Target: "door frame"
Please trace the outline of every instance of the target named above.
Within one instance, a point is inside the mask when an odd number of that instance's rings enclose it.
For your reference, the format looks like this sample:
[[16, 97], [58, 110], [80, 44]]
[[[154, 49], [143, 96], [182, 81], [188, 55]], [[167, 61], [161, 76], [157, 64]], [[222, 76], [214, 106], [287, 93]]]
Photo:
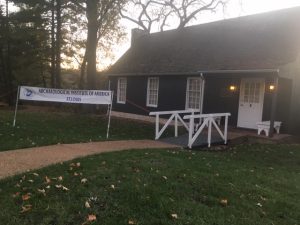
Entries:
[[259, 119], [261, 121], [256, 121], [258, 122], [262, 121], [263, 113], [264, 104], [265, 92], [265, 88], [266, 82], [265, 78], [257, 77], [250, 78], [248, 77], [246, 78], [241, 78], [240, 85], [240, 91], [239, 95], [238, 110], [237, 127], [250, 129], [254, 129], [248, 127], [240, 126], [240, 117], [241, 109], [240, 111], [241, 102], [241, 98], [243, 94], [244, 88], [244, 82], [248, 80], [260, 80], [262, 83], [263, 84], [262, 91], [260, 94], [260, 99], [259, 116], [260, 114]]

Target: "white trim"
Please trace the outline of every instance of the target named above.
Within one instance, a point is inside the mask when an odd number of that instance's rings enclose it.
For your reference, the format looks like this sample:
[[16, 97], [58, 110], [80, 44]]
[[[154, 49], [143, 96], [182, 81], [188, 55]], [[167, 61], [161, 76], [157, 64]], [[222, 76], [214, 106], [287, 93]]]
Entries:
[[[185, 109], [188, 110], [198, 110], [202, 113], [203, 104], [204, 90], [203, 91], [204, 87], [204, 79], [201, 77], [188, 77], [187, 80], [186, 90], [186, 94]], [[200, 86], [199, 107], [200, 108], [190, 108], [189, 105], [189, 86], [190, 80], [192, 80], [193, 79], [199, 79], [201, 83]]]
[[[186, 114], [190, 114], [190, 112], [193, 116], [196, 111], [194, 110], [181, 110], [177, 111], [164, 111], [154, 112], [150, 112], [149, 116], [155, 116], [155, 124], [156, 122], [155, 131], [155, 139], [158, 140], [167, 128], [172, 122], [174, 118], [174, 125], [175, 137], [179, 136], [178, 135], [178, 122], [182, 122], [180, 123], [188, 130], [189, 130], [189, 126], [183, 119], [183, 118], [185, 115]], [[167, 121], [164, 123], [162, 128], [160, 130], [160, 125], [159, 127], [160, 121], [160, 115], [168, 116], [169, 117]], [[179, 114], [184, 114], [182, 115]]]
[[[159, 78], [157, 77], [148, 77], [147, 84], [147, 93], [146, 106], [148, 107], [152, 107], [156, 108], [158, 105], [159, 89]], [[153, 79], [157, 80], [157, 96], [156, 103], [158, 104], [151, 104], [149, 103], [150, 99], [150, 80], [152, 79], [155, 80]]]
[[205, 79], [203, 78], [203, 74], [201, 74], [202, 82], [201, 95], [200, 110], [200, 114], [204, 113], [203, 112], [203, 106], [204, 100], [205, 86]]
[[[212, 128], [215, 128], [218, 133], [223, 140], [224, 140], [224, 144], [227, 144], [228, 136], [228, 117], [232, 115], [229, 113], [218, 113], [214, 114], [211, 114], [187, 115], [182, 118], [185, 119], [189, 119], [189, 135], [188, 148], [192, 148], [193, 144], [205, 128], [206, 126], [208, 127], [207, 138], [208, 147], [211, 147], [212, 133]], [[225, 117], [224, 124], [224, 131], [222, 132], [220, 127], [217, 124], [215, 120], [220, 117]], [[194, 126], [194, 121], [195, 119], [199, 119], [203, 120], [203, 122], [200, 127], [198, 127], [195, 131]]]
[[[126, 104], [127, 87], [127, 78], [125, 77], [121, 78], [118, 79], [117, 95], [117, 103], [122, 104]], [[125, 89], [124, 93], [125, 97], [125, 101], [120, 100], [120, 96], [121, 98], [120, 93], [121, 95], [120, 88], [120, 84], [121, 80], [125, 80], [126, 86], [125, 84]]]

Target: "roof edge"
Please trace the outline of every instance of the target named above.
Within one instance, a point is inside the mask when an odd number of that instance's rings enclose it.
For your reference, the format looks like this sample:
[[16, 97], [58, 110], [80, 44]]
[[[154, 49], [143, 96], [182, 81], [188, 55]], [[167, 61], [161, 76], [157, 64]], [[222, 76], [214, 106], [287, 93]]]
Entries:
[[148, 73], [109, 73], [105, 74], [110, 77], [119, 76], [171, 76], [190, 75], [210, 74], [221, 74], [228, 73], [232, 74], [243, 73], [279, 73], [279, 69], [246, 69], [242, 70], [201, 70], [194, 72], [172, 72], [156, 73], [152, 72]]

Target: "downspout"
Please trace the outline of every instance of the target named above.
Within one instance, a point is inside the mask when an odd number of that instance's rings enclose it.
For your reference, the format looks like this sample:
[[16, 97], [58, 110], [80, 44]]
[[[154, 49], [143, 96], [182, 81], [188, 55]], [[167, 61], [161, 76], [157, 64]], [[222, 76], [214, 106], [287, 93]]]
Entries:
[[271, 115], [270, 120], [269, 137], [270, 138], [272, 138], [274, 134], [274, 125], [276, 117], [277, 105], [278, 94], [279, 86], [279, 70], [277, 70], [277, 75], [274, 79], [275, 90], [274, 90], [272, 98]]

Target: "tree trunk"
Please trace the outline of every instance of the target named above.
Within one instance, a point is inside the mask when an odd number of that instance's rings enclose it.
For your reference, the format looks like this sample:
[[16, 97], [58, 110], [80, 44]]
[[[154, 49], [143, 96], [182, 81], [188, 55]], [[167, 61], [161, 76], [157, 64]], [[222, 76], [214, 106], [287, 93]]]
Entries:
[[51, 77], [51, 86], [53, 89], [56, 85], [55, 76], [56, 69], [55, 68], [56, 59], [55, 58], [55, 49], [56, 51], [55, 42], [55, 0], [52, 0], [51, 5], [51, 72], [50, 70]]
[[98, 0], [87, 0], [86, 3], [87, 11], [86, 9], [88, 24], [88, 30], [87, 39], [86, 50], [87, 72], [87, 87], [91, 89], [95, 89], [96, 87], [96, 61], [97, 39], [97, 35], [98, 29], [97, 18]]
[[61, 86], [61, 36], [62, 38], [61, 31], [62, 26], [61, 15], [61, 4], [62, 6], [61, 0], [57, 0], [56, 10], [57, 16], [56, 18], [57, 22], [56, 39], [56, 77], [56, 88], [60, 88]]
[[4, 92], [6, 91], [7, 84], [7, 80], [5, 60], [5, 55], [3, 46], [1, 44], [0, 49], [1, 53], [0, 58], [1, 66], [0, 64], [1, 68], [1, 78], [0, 80], [2, 84], [1, 87], [2, 89], [0, 90], [4, 93], [1, 93], [2, 94], [7, 94], [5, 93]]
[[11, 65], [11, 61], [10, 50], [11, 52], [10, 45], [10, 40], [9, 17], [8, 4], [8, 0], [6, 0], [6, 38], [7, 44], [6, 61], [6, 65], [7, 73], [6, 71], [7, 79], [6, 91], [7, 95], [7, 102], [11, 107], [13, 104], [13, 81]]
[[85, 84], [86, 67], [87, 64], [86, 59], [86, 50], [85, 53], [82, 63], [81, 62], [80, 75], [79, 88], [82, 89], [84, 89], [86, 85]]

